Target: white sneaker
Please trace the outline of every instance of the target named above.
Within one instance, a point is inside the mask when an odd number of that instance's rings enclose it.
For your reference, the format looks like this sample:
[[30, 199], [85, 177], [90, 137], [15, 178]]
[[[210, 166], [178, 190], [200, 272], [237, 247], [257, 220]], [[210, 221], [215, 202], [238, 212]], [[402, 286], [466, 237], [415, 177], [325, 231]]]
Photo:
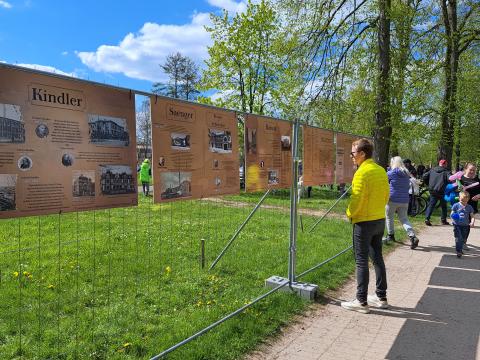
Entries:
[[348, 310], [355, 311], [366, 314], [370, 312], [369, 307], [368, 305], [363, 305], [356, 299], [348, 302], [341, 302], [341, 306], [346, 309]]
[[383, 309], [387, 309], [389, 306], [387, 300], [381, 300], [376, 294], [374, 295], [369, 295], [367, 299], [369, 305], [379, 308]]

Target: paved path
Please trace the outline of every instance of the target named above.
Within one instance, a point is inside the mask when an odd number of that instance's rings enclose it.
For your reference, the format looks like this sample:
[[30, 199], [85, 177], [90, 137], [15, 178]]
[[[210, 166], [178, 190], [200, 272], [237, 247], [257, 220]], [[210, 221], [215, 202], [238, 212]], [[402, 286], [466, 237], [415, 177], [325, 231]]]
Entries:
[[[386, 262], [389, 287], [388, 296], [391, 308], [386, 310], [372, 309], [370, 314], [362, 314], [345, 310], [339, 306], [341, 301], [353, 299], [355, 292], [355, 282], [350, 280], [340, 291], [328, 296], [326, 305], [315, 303], [308, 314], [300, 319], [277, 338], [272, 340], [247, 357], [251, 360], [276, 359], [302, 360], [317, 359], [342, 360], [367, 359], [463, 359], [480, 359], [480, 228], [473, 228], [469, 239], [471, 250], [461, 259], [456, 259], [451, 226], [434, 226], [425, 229], [420, 235], [420, 247], [412, 252], [407, 245], [401, 245], [387, 257]], [[371, 285], [370, 294], [375, 289]]]

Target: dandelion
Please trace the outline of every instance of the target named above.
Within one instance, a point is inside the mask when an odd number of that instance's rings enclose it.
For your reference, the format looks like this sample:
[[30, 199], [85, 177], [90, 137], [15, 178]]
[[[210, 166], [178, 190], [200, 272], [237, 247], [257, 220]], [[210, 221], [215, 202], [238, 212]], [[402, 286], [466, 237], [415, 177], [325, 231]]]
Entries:
[[203, 305], [203, 302], [202, 301], [198, 301], [196, 305], [198, 307], [199, 307]]
[[132, 344], [128, 342], [127, 342], [123, 344], [123, 347], [126, 348], [130, 347]]
[[172, 270], [170, 266], [168, 266], [165, 268], [165, 272], [168, 274], [171, 273]]
[[33, 279], [33, 275], [31, 274], [30, 274], [26, 277], [30, 280]]
[[52, 284], [50, 284], [46, 287], [49, 289], [53, 289], [56, 287]]
[[14, 271], [13, 274], [13, 275], [16, 279], [19, 275], [19, 272], [18, 271]]
[[27, 277], [29, 274], [30, 276], [30, 273], [26, 271], [25, 272], [24, 270], [23, 275]]

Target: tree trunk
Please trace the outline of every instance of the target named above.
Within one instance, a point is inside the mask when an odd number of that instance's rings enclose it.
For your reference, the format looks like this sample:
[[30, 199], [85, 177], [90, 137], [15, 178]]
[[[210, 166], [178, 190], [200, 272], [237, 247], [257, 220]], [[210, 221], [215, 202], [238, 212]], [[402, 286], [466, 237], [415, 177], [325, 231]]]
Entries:
[[376, 101], [375, 123], [376, 127], [374, 131], [375, 151], [374, 155], [378, 164], [386, 168], [388, 165], [388, 158], [392, 128], [390, 122], [390, 56], [390, 12], [391, 4], [390, 0], [379, 0], [378, 42], [379, 55], [378, 70], [378, 87]]
[[441, 112], [441, 136], [438, 147], [437, 156], [437, 160], [442, 159], [446, 159], [449, 167], [451, 167], [454, 141], [454, 132], [457, 108], [456, 100], [457, 84], [458, 77], [457, 76], [460, 52], [459, 47], [459, 34], [457, 28], [457, 0], [441, 0], [443, 18], [445, 29], [446, 47], [446, 51], [444, 63], [445, 81], [443, 104]]

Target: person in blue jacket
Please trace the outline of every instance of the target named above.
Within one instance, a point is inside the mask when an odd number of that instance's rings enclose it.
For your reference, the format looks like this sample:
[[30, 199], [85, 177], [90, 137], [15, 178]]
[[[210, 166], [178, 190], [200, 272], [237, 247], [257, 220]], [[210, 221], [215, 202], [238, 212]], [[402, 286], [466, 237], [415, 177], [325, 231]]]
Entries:
[[398, 156], [391, 158], [390, 169], [387, 173], [390, 189], [390, 196], [388, 204], [386, 206], [386, 219], [387, 237], [386, 241], [395, 241], [394, 230], [394, 219], [395, 213], [397, 213], [399, 220], [407, 233], [411, 244], [411, 249], [414, 249], [418, 246], [419, 240], [416, 236], [407, 214], [408, 210], [409, 197], [410, 179], [411, 175], [405, 166], [400, 156]]

